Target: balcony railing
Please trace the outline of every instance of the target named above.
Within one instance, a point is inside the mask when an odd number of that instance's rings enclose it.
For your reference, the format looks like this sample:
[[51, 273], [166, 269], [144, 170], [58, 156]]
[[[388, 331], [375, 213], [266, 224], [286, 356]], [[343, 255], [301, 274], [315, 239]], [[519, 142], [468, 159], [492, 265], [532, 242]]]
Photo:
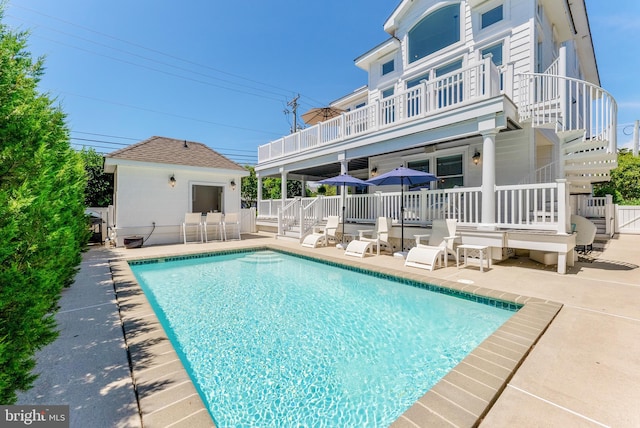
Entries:
[[343, 114], [337, 117], [263, 145], [258, 148], [258, 162], [264, 162], [297, 153], [303, 152], [358, 136], [369, 134], [402, 123], [418, 120], [437, 113], [498, 95], [505, 80], [500, 71], [492, 62], [489, 57], [481, 62], [439, 77], [433, 77], [405, 91]]
[[553, 126], [556, 132], [584, 130], [586, 134], [585, 138], [592, 141], [597, 140], [607, 142], [610, 152], [615, 152], [617, 135], [617, 105], [615, 99], [605, 90], [588, 82], [572, 78], [549, 74], [521, 74], [517, 76], [519, 81], [519, 116], [522, 121], [530, 119], [535, 127]]

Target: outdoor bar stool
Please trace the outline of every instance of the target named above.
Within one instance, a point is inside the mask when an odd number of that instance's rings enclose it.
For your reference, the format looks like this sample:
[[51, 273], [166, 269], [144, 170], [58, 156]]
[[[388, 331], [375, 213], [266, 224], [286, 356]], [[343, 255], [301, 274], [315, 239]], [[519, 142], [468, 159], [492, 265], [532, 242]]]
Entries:
[[199, 211], [195, 213], [186, 213], [184, 221], [182, 224], [182, 228], [184, 244], [187, 244], [187, 227], [196, 227], [196, 233], [200, 235], [199, 242], [203, 242], [202, 225], [203, 227], [202, 219], [202, 215]]
[[203, 228], [204, 232], [205, 242], [208, 242], [208, 229], [212, 229], [215, 237], [215, 232], [217, 232], [218, 240], [223, 242], [224, 238], [224, 230], [223, 217], [222, 213], [216, 212], [208, 212], [205, 219]]

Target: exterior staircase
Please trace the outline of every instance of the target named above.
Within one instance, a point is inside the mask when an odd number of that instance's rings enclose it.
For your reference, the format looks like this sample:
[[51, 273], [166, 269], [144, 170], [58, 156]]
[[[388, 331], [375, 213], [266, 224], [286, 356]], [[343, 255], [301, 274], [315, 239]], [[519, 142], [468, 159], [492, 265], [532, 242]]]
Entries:
[[523, 123], [529, 122], [533, 128], [544, 128], [553, 130], [557, 134], [559, 149], [558, 157], [559, 163], [550, 164], [536, 171], [535, 182], [541, 182], [542, 172], [546, 181], [556, 178], [566, 178], [570, 183], [569, 194], [591, 194], [593, 183], [610, 181], [610, 171], [617, 166], [616, 140], [617, 106], [613, 97], [601, 88], [588, 82], [564, 76], [566, 68], [562, 62], [556, 62], [544, 73], [527, 73], [519, 75], [519, 95], [518, 108], [520, 119]]
[[585, 130], [573, 130], [558, 132], [561, 146], [562, 166], [565, 178], [570, 182], [569, 190], [571, 194], [591, 194], [593, 183], [610, 181], [610, 171], [617, 166], [617, 153], [609, 151], [609, 142], [601, 139], [587, 139]]

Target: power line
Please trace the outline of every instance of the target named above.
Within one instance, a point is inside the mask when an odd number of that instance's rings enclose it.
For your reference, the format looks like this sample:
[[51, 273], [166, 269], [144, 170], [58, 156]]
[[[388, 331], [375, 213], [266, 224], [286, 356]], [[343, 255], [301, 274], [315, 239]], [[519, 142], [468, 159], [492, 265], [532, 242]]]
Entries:
[[[155, 49], [139, 44], [105, 33], [53, 16], [44, 13], [24, 6], [20, 6], [12, 3], [11, 6], [31, 12], [63, 23], [75, 27], [80, 28], [86, 31], [106, 37], [119, 42], [123, 43], [151, 52], [179, 61], [200, 67], [239, 79], [280, 90], [285, 92], [289, 95], [295, 92], [270, 84], [229, 72], [213, 67], [183, 58]], [[305, 97], [324, 106], [324, 103], [307, 96]], [[72, 36], [82, 39], [85, 39], [78, 36]], [[252, 88], [258, 90], [267, 91], [256, 88]], [[100, 43], [90, 41], [99, 45]], [[234, 83], [233, 84], [241, 85], [242, 84]], [[113, 49], [118, 49], [107, 46]]]
[[281, 136], [281, 133], [272, 132], [237, 126], [194, 118], [189, 117], [172, 113], [169, 113], [143, 107], [135, 106], [123, 103], [101, 99], [84, 95], [82, 95], [65, 91], [56, 91], [56, 92], [69, 95], [101, 102], [143, 111], [152, 112], [150, 113], [165, 115], [187, 120], [219, 126], [265, 134]]

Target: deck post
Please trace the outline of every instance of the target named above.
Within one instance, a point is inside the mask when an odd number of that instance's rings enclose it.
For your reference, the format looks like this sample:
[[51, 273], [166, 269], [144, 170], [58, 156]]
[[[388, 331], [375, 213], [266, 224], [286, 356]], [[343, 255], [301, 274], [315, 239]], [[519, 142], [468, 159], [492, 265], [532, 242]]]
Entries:
[[256, 173], [257, 185], [257, 193], [258, 209], [259, 211], [260, 203], [263, 199], [262, 188], [262, 178], [259, 173]]
[[571, 231], [570, 217], [571, 211], [569, 205], [570, 204], [569, 200], [568, 183], [566, 179], [556, 179], [557, 185], [558, 214], [557, 233], [560, 234], [567, 234], [570, 229]]
[[281, 192], [282, 208], [286, 207], [287, 201], [287, 171], [284, 170], [284, 168], [280, 168], [281, 178]]

